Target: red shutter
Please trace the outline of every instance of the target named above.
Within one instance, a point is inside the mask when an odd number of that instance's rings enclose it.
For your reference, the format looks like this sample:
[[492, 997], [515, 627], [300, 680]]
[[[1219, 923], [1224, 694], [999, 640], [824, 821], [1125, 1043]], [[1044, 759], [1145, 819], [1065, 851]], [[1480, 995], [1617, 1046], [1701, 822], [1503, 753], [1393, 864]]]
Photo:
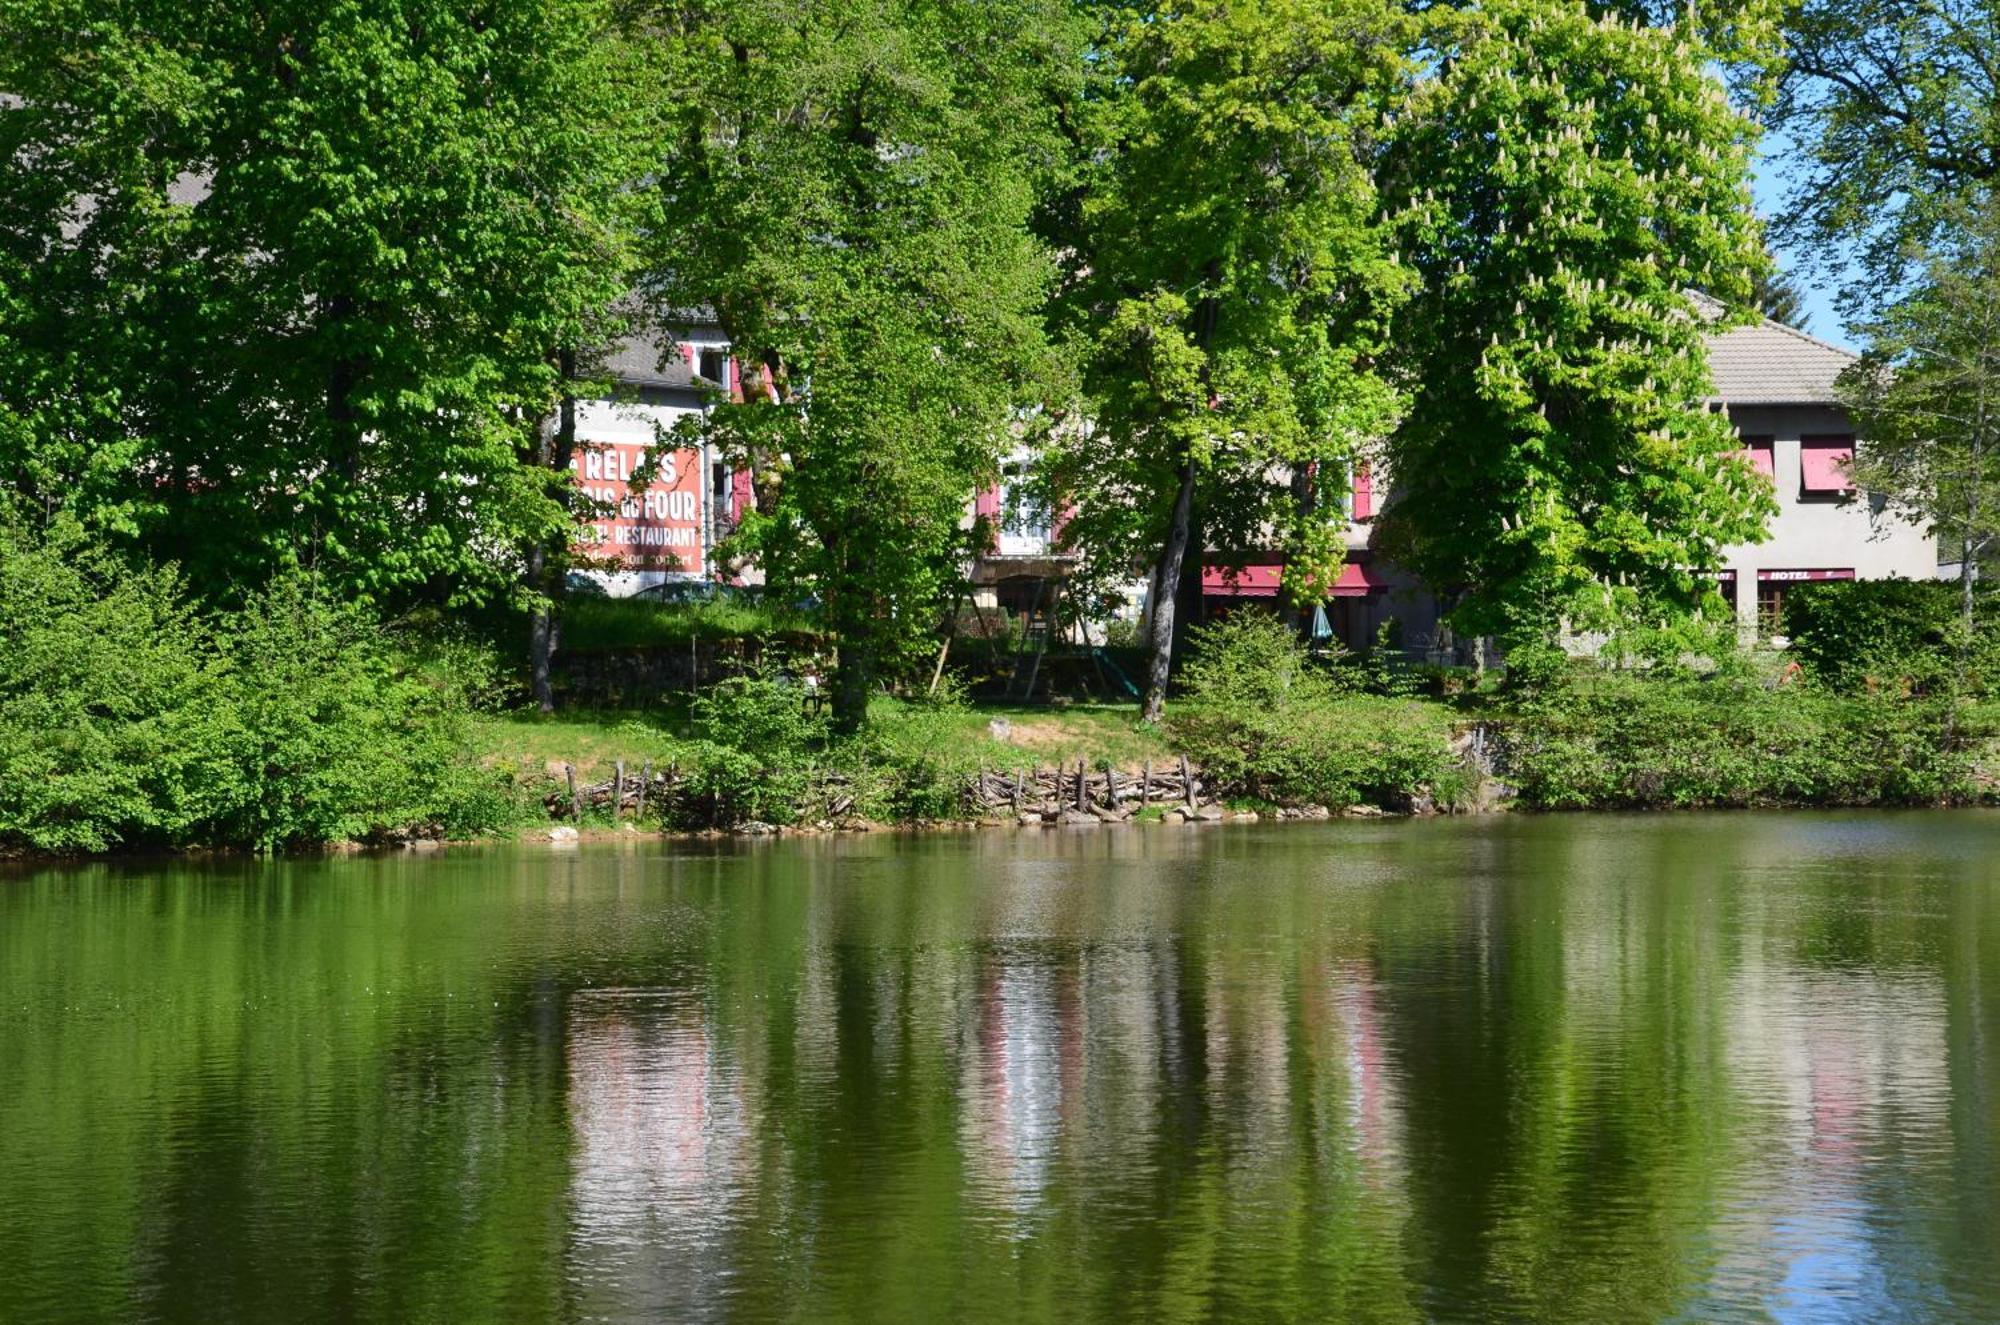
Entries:
[[1853, 440], [1847, 437], [1807, 437], [1801, 439], [1801, 490], [1807, 493], [1835, 494], [1850, 491], [1854, 486], [1844, 472], [1844, 466], [1852, 458]]
[[1351, 501], [1352, 518], [1357, 521], [1371, 519], [1375, 512], [1371, 466], [1363, 460], [1357, 467], [1353, 475]]

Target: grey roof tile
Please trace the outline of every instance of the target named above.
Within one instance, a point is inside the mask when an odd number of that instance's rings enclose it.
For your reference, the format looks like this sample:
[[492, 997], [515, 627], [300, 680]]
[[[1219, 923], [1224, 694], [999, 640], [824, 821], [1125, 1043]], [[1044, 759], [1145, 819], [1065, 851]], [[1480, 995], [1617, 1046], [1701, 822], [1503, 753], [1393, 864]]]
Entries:
[[[1728, 404], [1837, 404], [1836, 379], [1858, 356], [1767, 317], [1748, 326], [1732, 327], [1709, 335], [1710, 362], [1718, 400]], [[1723, 306], [1704, 295], [1689, 292], [1699, 314], [1710, 321], [1722, 317]]]

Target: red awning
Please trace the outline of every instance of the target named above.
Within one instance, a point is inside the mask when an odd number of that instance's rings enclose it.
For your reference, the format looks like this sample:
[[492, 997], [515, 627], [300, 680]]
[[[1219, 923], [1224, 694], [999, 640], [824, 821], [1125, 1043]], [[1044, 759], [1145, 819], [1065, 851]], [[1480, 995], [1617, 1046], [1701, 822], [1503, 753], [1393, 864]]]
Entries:
[[1348, 563], [1343, 566], [1329, 597], [1361, 597], [1386, 588], [1388, 583], [1368, 565]]
[[[1277, 564], [1259, 564], [1240, 568], [1206, 567], [1203, 573], [1203, 593], [1210, 596], [1259, 597], [1277, 597], [1282, 579], [1282, 566]], [[1369, 566], [1347, 562], [1343, 567], [1328, 597], [1362, 597], [1387, 587], [1387, 582]]]
[[1843, 467], [1852, 457], [1852, 442], [1847, 439], [1831, 440], [1803, 440], [1800, 448], [1802, 491], [1810, 493], [1839, 493], [1851, 490], [1854, 486], [1843, 471]]
[[1208, 566], [1203, 569], [1203, 593], [1212, 596], [1275, 597], [1279, 591], [1282, 575], [1282, 565], [1266, 564], [1234, 568]]
[[1774, 478], [1774, 442], [1767, 438], [1747, 438], [1745, 442], [1744, 454], [1750, 461], [1755, 471], [1768, 479]]

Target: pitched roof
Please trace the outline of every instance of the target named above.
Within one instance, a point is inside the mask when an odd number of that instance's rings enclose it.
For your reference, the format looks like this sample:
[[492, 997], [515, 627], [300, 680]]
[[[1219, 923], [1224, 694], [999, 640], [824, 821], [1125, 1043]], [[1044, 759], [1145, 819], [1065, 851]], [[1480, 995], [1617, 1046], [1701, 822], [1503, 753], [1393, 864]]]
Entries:
[[[1835, 383], [1840, 373], [1858, 358], [1853, 354], [1766, 317], [1751, 325], [1726, 328], [1709, 336], [1710, 362], [1718, 400], [1726, 404], [1839, 404]], [[1690, 291], [1689, 296], [1700, 315], [1711, 322], [1724, 316], [1724, 306], [1704, 295]]]
[[692, 389], [696, 384], [695, 368], [678, 344], [656, 332], [647, 331], [619, 339], [604, 352], [602, 363], [604, 371], [615, 381], [626, 386], [675, 389]]

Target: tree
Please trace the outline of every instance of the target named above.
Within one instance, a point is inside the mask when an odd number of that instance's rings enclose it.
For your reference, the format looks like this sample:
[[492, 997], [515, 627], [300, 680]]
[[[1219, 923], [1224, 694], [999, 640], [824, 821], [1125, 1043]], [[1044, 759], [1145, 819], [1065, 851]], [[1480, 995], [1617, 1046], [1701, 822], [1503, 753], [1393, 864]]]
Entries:
[[1751, 302], [1755, 311], [1763, 316], [1800, 331], [1809, 331], [1809, 318], [1804, 308], [1804, 293], [1793, 277], [1777, 268], [1774, 259], [1771, 265], [1753, 275]]
[[138, 0], [112, 13], [86, 0], [0, 0], [0, 82], [14, 97], [0, 112], [0, 385], [0, 412], [21, 442], [0, 459], [0, 482], [43, 509], [61, 508], [184, 564], [204, 595], [239, 598], [285, 565], [303, 566], [341, 595], [383, 603], [491, 599], [519, 591], [523, 548], [560, 547], [571, 525], [570, 478], [536, 438], [565, 392], [562, 358], [609, 334], [629, 276], [625, 255], [647, 195], [629, 187], [654, 149], [648, 116], [657, 99], [636, 46], [620, 38], [609, 0], [536, 0], [493, 8], [420, 0], [391, 7], [294, 2], [241, 8]]
[[2000, 223], [1989, 200], [1980, 196], [1958, 227], [1955, 244], [1932, 252], [1914, 285], [1868, 326], [1869, 346], [1862, 359], [1842, 375], [1841, 389], [1862, 438], [1849, 472], [1861, 488], [1882, 494], [1909, 519], [1931, 526], [1959, 554], [1962, 628], [1966, 642], [1973, 636], [1977, 568], [2000, 540]]
[[1386, 189], [1422, 291], [1403, 308], [1393, 339], [1405, 371], [1418, 383], [1408, 414], [1387, 445], [1394, 489], [1377, 527], [1377, 544], [1457, 600], [1450, 619], [1465, 631], [1545, 642], [1564, 618], [1581, 627], [1670, 615], [1696, 607], [1725, 544], [1760, 540], [1771, 503], [1722, 414], [1710, 411], [1704, 315], [1685, 292], [1698, 286], [1741, 308], [1764, 256], [1746, 185], [1754, 125], [1729, 105], [1708, 51], [1672, 28], [1651, 29], [1541, 0], [1505, 0], [1473, 10], [1433, 10], [1428, 37], [1437, 59], [1413, 89], [1383, 169]]
[[1967, 200], [2000, 182], [2000, 69], [1992, 55], [2000, 45], [2000, 4], [1987, 0], [1802, 0], [1787, 20], [1791, 65], [1771, 119], [1792, 141], [1793, 186], [1780, 230], [1783, 237], [1810, 248], [1826, 271], [1847, 273], [1852, 281], [1845, 303], [1850, 309], [1864, 306], [1872, 290], [1897, 283], [1912, 270], [1912, 258], [1944, 241]]
[[1083, 162], [1069, 198], [1050, 214], [1067, 270], [1057, 316], [1084, 345], [1084, 384], [1092, 424], [1062, 432], [1050, 471], [1055, 498], [1075, 508], [1066, 529], [1072, 544], [1115, 573], [1149, 562], [1153, 581], [1143, 713], [1159, 717], [1177, 641], [1176, 595], [1198, 590], [1207, 547], [1246, 551], [1275, 538], [1285, 558], [1288, 588], [1301, 600], [1324, 592], [1339, 564], [1348, 471], [1364, 443], [1394, 422], [1399, 397], [1374, 367], [1383, 350], [1388, 312], [1407, 285], [1379, 218], [1368, 164], [1385, 98], [1403, 61], [1397, 13], [1373, 0], [1272, 0], [1246, 6], [1202, 0], [1186, 5], [1099, 6], [1091, 81], [1070, 119]]
[[1026, 226], [1039, 175], [1054, 161], [1043, 83], [1067, 68], [1061, 13], [1034, 0], [816, 0], [784, 10], [727, 0], [662, 15], [680, 67], [675, 148], [659, 186], [666, 219], [649, 289], [665, 309], [711, 304], [744, 366], [747, 400], [715, 409], [710, 437], [755, 476], [756, 504], [735, 537], [781, 594], [814, 596], [839, 649], [832, 708], [837, 730], [859, 727], [876, 674], [935, 627], [943, 587], [957, 574], [958, 522], [973, 491], [997, 471], [999, 456], [1050, 357], [1038, 315], [1052, 267]]

